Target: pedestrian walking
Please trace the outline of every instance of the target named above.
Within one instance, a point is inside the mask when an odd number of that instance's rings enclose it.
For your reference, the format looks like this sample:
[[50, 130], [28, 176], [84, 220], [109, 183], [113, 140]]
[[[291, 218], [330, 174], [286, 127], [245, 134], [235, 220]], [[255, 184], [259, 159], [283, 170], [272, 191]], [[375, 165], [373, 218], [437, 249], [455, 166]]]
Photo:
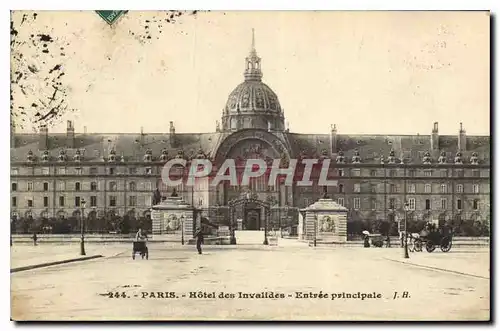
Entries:
[[202, 228], [197, 228], [197, 229], [194, 235], [194, 238], [196, 238], [196, 247], [198, 251], [199, 254], [202, 254], [202, 250], [201, 245], [203, 244], [204, 238], [203, 233], [201, 229]]
[[386, 247], [389, 248], [391, 247], [390, 240], [390, 236], [391, 235], [387, 234], [386, 239]]
[[34, 245], [35, 246], [37, 246], [37, 238], [38, 240], [37, 236], [36, 232], [35, 232], [32, 237]]

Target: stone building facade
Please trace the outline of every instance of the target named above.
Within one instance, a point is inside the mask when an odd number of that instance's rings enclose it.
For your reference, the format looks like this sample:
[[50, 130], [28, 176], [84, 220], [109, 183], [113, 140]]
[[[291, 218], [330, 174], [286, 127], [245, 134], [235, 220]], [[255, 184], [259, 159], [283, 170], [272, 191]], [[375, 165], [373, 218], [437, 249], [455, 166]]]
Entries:
[[[410, 208], [409, 219], [489, 221], [490, 205], [490, 136], [468, 136], [461, 123], [456, 135], [440, 135], [437, 122], [432, 126], [429, 135], [356, 135], [342, 134], [333, 124], [326, 133], [304, 134], [290, 132], [276, 93], [262, 81], [261, 63], [252, 40], [251, 50], [245, 61], [244, 80], [230, 94], [214, 133], [178, 133], [171, 121], [168, 132], [125, 134], [98, 134], [76, 133], [72, 122], [68, 121], [66, 133], [50, 133], [46, 126], [41, 127], [38, 134], [17, 134], [12, 124], [11, 135], [11, 213], [20, 217], [46, 218], [80, 216], [82, 198], [87, 202], [85, 211], [88, 217], [103, 217], [128, 214], [137, 217], [148, 216], [153, 200], [153, 192], [157, 187], [165, 197], [174, 189], [161, 184], [161, 174], [164, 163], [173, 158], [209, 158], [216, 167], [229, 157], [241, 162], [255, 157], [270, 161], [279, 157], [285, 163], [291, 159], [313, 158], [330, 160], [329, 179], [337, 179], [337, 185], [328, 187], [328, 195], [340, 204], [348, 208], [348, 220], [398, 220], [404, 216], [403, 204], [408, 201]], [[267, 177], [250, 181], [249, 187], [230, 186], [225, 183], [213, 188], [201, 179], [193, 189], [180, 184], [175, 190], [187, 201], [197, 207], [223, 206], [249, 190], [256, 199], [269, 202], [273, 205], [303, 208], [317, 201], [323, 193], [323, 187], [285, 187], [281, 181], [274, 186], [267, 186]], [[262, 221], [263, 215], [257, 215], [258, 223]]]

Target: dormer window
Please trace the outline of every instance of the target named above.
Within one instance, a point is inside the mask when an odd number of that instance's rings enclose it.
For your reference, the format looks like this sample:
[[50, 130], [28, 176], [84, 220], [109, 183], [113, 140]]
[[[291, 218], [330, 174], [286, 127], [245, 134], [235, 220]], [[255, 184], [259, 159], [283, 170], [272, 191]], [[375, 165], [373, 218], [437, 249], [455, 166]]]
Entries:
[[462, 164], [463, 162], [462, 158], [462, 154], [461, 152], [457, 152], [454, 160], [455, 164]]
[[180, 159], [184, 158], [184, 154], [183, 150], [179, 150], [176, 156], [176, 158], [179, 158], [177, 159], [182, 158]]
[[446, 164], [447, 160], [446, 156], [446, 152], [442, 151], [440, 155], [438, 161], [439, 164]]
[[152, 153], [151, 149], [147, 149], [147, 150], [145, 154], [143, 159], [147, 162], [151, 162], [152, 160]]
[[108, 161], [111, 162], [116, 162], [116, 152], [113, 148], [110, 152], [110, 153], [108, 157]]
[[196, 154], [196, 159], [205, 159], [206, 157], [206, 156], [201, 148], [198, 151], [197, 156]]
[[27, 161], [29, 162], [33, 162], [34, 160], [34, 155], [32, 151], [30, 150], [27, 155]]
[[82, 158], [80, 150], [76, 150], [76, 152], [74, 156], [74, 160], [75, 162], [79, 162], [82, 161]]
[[336, 162], [339, 163], [345, 163], [345, 159], [344, 154], [342, 151], [339, 151], [338, 156], [336, 158]]
[[393, 164], [396, 163], [396, 159], [394, 150], [391, 150], [388, 158], [388, 162], [389, 164]]
[[431, 164], [431, 156], [429, 151], [427, 151], [424, 155], [423, 160], [423, 164]]
[[354, 154], [352, 158], [352, 163], [360, 163], [361, 161], [360, 155], [358, 150], [355, 150]]
[[61, 150], [58, 157], [59, 162], [63, 162], [66, 161], [66, 154], [64, 150]]
[[49, 160], [49, 153], [48, 151], [44, 151], [42, 155], [42, 161], [44, 162], [48, 162]]
[[160, 158], [161, 161], [167, 161], [168, 159], [168, 151], [165, 149], [163, 149]]
[[473, 154], [472, 152], [472, 155], [470, 159], [470, 163], [474, 165], [477, 165], [478, 163], [478, 155], [475, 151]]

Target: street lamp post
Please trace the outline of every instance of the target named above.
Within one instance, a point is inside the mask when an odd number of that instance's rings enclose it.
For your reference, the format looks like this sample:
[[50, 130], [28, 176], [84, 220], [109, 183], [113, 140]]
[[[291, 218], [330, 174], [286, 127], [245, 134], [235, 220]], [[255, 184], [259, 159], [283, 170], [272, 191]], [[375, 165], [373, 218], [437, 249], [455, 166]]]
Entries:
[[314, 247], [318, 246], [317, 245], [317, 228], [318, 218], [317, 214], [315, 214], [314, 219]]
[[268, 215], [266, 215], [265, 221], [265, 225], [264, 229], [265, 235], [263, 244], [266, 245], [270, 244], [268, 242], [268, 238], [267, 234], [268, 230]]
[[81, 240], [80, 247], [81, 251], [80, 254], [84, 256], [85, 255], [86, 255], [85, 251], [84, 242], [84, 214], [86, 202], [83, 198], [81, 201], [81, 211], [82, 209], [81, 218]]
[[405, 202], [404, 206], [405, 216], [405, 221], [404, 241], [404, 258], [409, 258], [408, 249], [408, 235], [407, 220], [407, 216], [409, 208], [409, 206], [408, 202]]
[[183, 246], [185, 242], [184, 237], [184, 224], [185, 216], [186, 215], [182, 214], [180, 220], [181, 218], [181, 243]]

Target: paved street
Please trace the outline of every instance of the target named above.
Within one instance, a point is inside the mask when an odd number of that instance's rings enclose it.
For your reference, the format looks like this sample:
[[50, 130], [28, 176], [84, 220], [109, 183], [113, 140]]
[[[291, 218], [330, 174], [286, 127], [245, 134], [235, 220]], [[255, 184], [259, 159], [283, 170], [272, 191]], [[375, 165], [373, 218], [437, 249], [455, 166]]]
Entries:
[[[403, 261], [401, 249], [368, 248], [317, 248], [298, 246], [207, 246], [203, 255], [195, 254], [195, 247], [160, 243], [150, 243], [150, 260], [132, 260], [129, 244], [107, 245], [105, 258], [19, 272], [11, 275], [12, 317], [17, 320], [133, 320], [197, 319], [354, 320], [485, 320], [489, 318], [489, 251], [485, 249], [454, 249], [450, 252], [414, 253], [409, 260]], [[284, 298], [238, 298], [240, 291], [249, 297], [254, 293], [268, 292], [283, 294]], [[365, 293], [366, 299], [340, 299], [342, 293]], [[305, 298], [307, 293], [327, 293], [327, 298]], [[221, 291], [228, 295], [235, 294], [235, 298], [219, 298]], [[97, 246], [89, 249], [101, 255]], [[119, 298], [110, 298], [108, 293], [118, 294]], [[368, 298], [373, 292], [381, 298]], [[190, 298], [190, 292], [196, 292], [196, 298]], [[303, 292], [302, 298], [297, 298], [296, 292]], [[400, 262], [416, 263], [418, 267]], [[214, 291], [216, 298], [209, 298]], [[332, 293], [338, 294], [332, 301]]]

